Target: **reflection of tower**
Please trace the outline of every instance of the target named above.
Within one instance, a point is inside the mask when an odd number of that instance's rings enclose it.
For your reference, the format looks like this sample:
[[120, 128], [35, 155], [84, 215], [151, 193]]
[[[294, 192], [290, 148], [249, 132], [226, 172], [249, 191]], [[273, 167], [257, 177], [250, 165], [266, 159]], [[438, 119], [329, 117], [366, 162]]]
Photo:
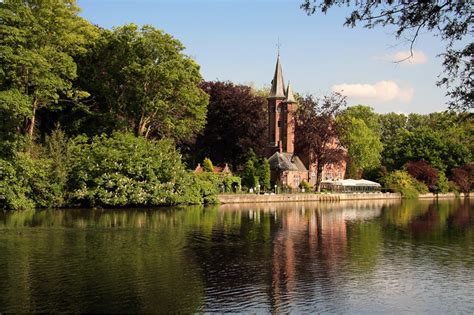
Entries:
[[347, 231], [344, 210], [340, 211], [320, 211], [320, 215], [319, 219], [320, 223], [321, 243], [320, 244], [321, 250], [326, 262], [330, 262], [332, 265], [338, 263], [341, 257], [345, 252], [347, 247]]
[[[317, 240], [317, 218], [314, 212], [311, 212], [309, 216], [303, 215], [304, 207], [300, 210], [285, 210], [280, 213], [281, 217], [281, 228], [275, 236], [274, 240], [272, 264], [273, 264], [272, 275], [272, 299], [277, 306], [284, 304], [285, 300], [290, 300], [294, 298], [293, 294], [295, 291], [299, 275], [297, 271], [300, 268], [307, 269], [302, 265], [303, 261], [301, 255], [305, 255], [307, 250], [306, 246]], [[277, 309], [276, 311], [282, 311]]]

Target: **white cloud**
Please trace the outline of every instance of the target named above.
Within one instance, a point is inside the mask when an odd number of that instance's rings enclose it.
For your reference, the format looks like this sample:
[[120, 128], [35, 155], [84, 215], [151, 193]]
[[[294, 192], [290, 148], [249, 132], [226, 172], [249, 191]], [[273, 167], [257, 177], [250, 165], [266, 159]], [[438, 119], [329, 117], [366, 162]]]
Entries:
[[425, 53], [421, 51], [415, 50], [414, 50], [412, 55], [410, 51], [400, 51], [393, 54], [387, 55], [383, 58], [381, 59], [388, 61], [395, 62], [399, 62], [403, 65], [413, 65], [422, 64], [426, 63], [428, 59]]
[[357, 99], [372, 100], [383, 102], [386, 102], [394, 100], [398, 100], [404, 102], [410, 102], [414, 93], [414, 89], [410, 87], [402, 88], [396, 82], [388, 80], [389, 81], [381, 81], [374, 84], [349, 84], [345, 83], [332, 86], [332, 91], [340, 93], [348, 97], [352, 97]]

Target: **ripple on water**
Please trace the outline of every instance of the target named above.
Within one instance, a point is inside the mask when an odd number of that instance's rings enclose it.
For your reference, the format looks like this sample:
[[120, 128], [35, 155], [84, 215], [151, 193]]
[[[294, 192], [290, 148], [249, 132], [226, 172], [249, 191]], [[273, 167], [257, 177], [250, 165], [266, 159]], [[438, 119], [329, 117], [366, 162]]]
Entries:
[[[21, 216], [16, 216], [15, 227], [0, 222], [0, 312], [102, 312], [192, 313], [197, 312], [273, 313], [473, 313], [474, 271], [474, 215], [473, 206], [457, 208], [457, 203], [418, 203], [411, 213], [408, 205], [363, 206], [356, 203], [348, 205], [332, 204], [320, 211], [321, 204], [306, 204], [304, 212], [294, 204], [274, 205], [269, 212], [252, 205], [252, 216], [244, 208], [233, 212], [207, 211], [197, 207], [185, 210], [141, 211], [114, 210], [112, 215], [105, 210], [92, 215], [88, 212], [39, 212], [27, 223], [20, 222]], [[440, 207], [450, 224], [446, 224], [432, 212]], [[456, 220], [448, 219], [458, 211], [464, 211]], [[409, 223], [416, 218], [417, 224]]]

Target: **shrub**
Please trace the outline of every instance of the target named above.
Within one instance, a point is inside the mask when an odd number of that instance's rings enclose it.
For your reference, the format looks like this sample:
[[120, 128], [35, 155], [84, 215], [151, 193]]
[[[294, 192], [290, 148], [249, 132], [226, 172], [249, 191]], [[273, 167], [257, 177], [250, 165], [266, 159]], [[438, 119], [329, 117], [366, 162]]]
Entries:
[[395, 171], [386, 176], [383, 181], [386, 187], [387, 188], [397, 192], [401, 193], [403, 197], [408, 199], [417, 198], [420, 193], [427, 193], [428, 189], [426, 185], [418, 181], [405, 171], [398, 170], [400, 171]]
[[17, 171], [14, 165], [8, 161], [0, 159], [0, 207], [4, 209], [18, 210], [21, 209], [30, 209], [35, 207], [34, 201], [29, 197], [31, 193], [31, 188], [23, 178], [17, 176]]
[[[71, 173], [68, 185], [70, 192], [70, 201], [74, 204], [85, 206], [145, 206], [172, 205], [180, 203], [198, 203], [202, 200], [201, 187], [193, 187], [198, 183], [207, 186], [186, 172], [179, 153], [170, 140], [148, 141], [142, 137], [137, 137], [129, 133], [114, 133], [111, 137], [103, 136], [96, 136], [90, 140], [81, 136], [71, 141], [69, 149], [72, 157]], [[213, 194], [212, 190], [205, 193]]]
[[455, 184], [456, 184], [460, 191], [466, 194], [470, 194], [468, 193], [473, 189], [474, 179], [474, 164], [470, 163], [472, 164], [466, 164], [461, 167], [455, 168], [452, 169], [452, 179]]
[[19, 209], [30, 209], [36, 207], [57, 207], [63, 205], [62, 194], [62, 189], [58, 186], [53, 177], [51, 160], [42, 158], [34, 159], [27, 153], [16, 153], [16, 158], [12, 161], [0, 160], [0, 195], [0, 204], [3, 208], [16, 210]]
[[223, 183], [225, 191], [226, 192], [234, 192], [238, 191], [241, 186], [241, 178], [237, 176], [225, 176], [223, 179]]
[[410, 161], [406, 163], [404, 167], [411, 176], [427, 185], [430, 191], [435, 191], [439, 178], [439, 174], [438, 170], [433, 167], [427, 162], [423, 160], [418, 161]]
[[444, 172], [439, 172], [438, 177], [439, 175], [438, 181], [435, 186], [433, 190], [437, 193], [447, 193], [451, 191], [453, 191]]
[[307, 181], [302, 181], [300, 184], [300, 188], [303, 189], [305, 189], [306, 192], [310, 192], [313, 188]]

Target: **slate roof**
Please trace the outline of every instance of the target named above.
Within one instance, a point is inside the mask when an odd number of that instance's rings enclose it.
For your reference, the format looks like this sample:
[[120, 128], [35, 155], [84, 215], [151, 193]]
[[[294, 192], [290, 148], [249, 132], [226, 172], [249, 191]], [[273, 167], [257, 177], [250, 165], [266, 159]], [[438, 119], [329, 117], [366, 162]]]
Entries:
[[286, 97], [285, 102], [288, 103], [296, 103], [296, 99], [295, 98], [292, 90], [291, 85], [289, 82], [287, 88], [286, 93]]
[[299, 158], [299, 157], [291, 153], [284, 153], [276, 152], [268, 159], [270, 166], [271, 170], [286, 171], [290, 170], [293, 171], [308, 171], [304, 165]]
[[286, 97], [285, 92], [284, 79], [283, 81], [282, 69], [279, 56], [278, 54], [277, 60], [276, 67], [273, 80], [272, 79], [272, 84], [270, 93], [269, 98], [278, 98], [285, 99]]

